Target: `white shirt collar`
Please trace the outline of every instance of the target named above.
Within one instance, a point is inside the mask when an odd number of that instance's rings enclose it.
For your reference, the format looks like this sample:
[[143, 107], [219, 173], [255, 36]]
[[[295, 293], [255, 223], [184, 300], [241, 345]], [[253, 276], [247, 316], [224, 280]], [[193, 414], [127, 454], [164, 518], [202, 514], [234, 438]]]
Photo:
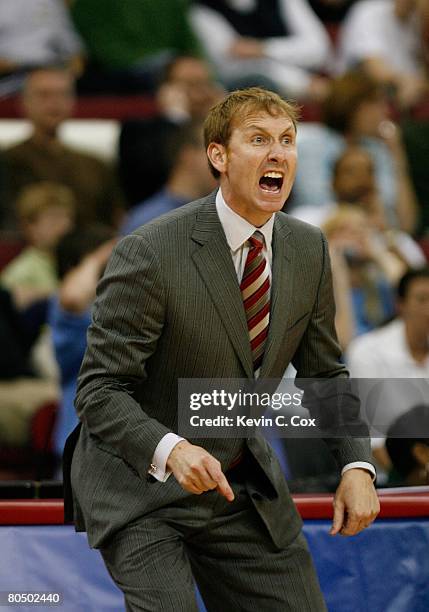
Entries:
[[239, 249], [253, 234], [256, 231], [260, 231], [264, 236], [266, 250], [271, 250], [272, 237], [275, 214], [273, 214], [263, 227], [258, 228], [249, 223], [248, 221], [239, 215], [228, 206], [224, 199], [220, 187], [216, 196], [216, 209], [227, 240], [228, 245], [233, 253]]

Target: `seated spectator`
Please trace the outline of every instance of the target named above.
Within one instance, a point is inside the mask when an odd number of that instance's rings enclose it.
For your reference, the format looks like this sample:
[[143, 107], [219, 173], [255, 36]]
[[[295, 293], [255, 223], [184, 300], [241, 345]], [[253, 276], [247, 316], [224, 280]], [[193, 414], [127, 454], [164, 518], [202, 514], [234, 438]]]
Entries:
[[[429, 268], [407, 272], [402, 278], [397, 287], [397, 317], [385, 326], [355, 339], [349, 346], [346, 360], [352, 377], [361, 378], [383, 378], [387, 380], [383, 394], [385, 409], [382, 414], [384, 429], [386, 433], [388, 424], [417, 404], [427, 400], [427, 380], [429, 376]], [[379, 464], [385, 468], [391, 466], [384, 447], [384, 437], [373, 439], [373, 452]], [[406, 378], [414, 379], [410, 385], [404, 384]]]
[[34, 361], [32, 352], [39, 336], [40, 327], [28, 324], [26, 313], [17, 310], [12, 296], [9, 291], [0, 286], [0, 336], [1, 340], [0, 363], [0, 444], [7, 446], [25, 446], [29, 441], [31, 419], [36, 411], [44, 404], [58, 399], [58, 387], [55, 379], [45, 376]]
[[429, 485], [429, 405], [425, 404], [416, 406], [398, 418], [389, 428], [386, 441], [386, 447], [394, 472], [390, 477], [391, 484], [407, 486], [414, 486]]
[[323, 104], [323, 112], [324, 124], [311, 123], [302, 125], [298, 134], [298, 156], [300, 160], [293, 192], [293, 199], [290, 207], [291, 211], [303, 205], [323, 206], [328, 202], [336, 201], [332, 188], [332, 175], [334, 164], [347, 145], [354, 144], [364, 147], [372, 156], [375, 168], [377, 188], [383, 203], [388, 224], [408, 232], [412, 232], [416, 222], [417, 203], [409, 175], [407, 161], [399, 131], [395, 125], [389, 121], [388, 108], [382, 90], [372, 79], [360, 72], [351, 72], [333, 81], [329, 95]]
[[425, 62], [422, 50], [426, 43], [423, 38], [423, 33], [429, 22], [426, 0], [366, 0], [362, 0], [353, 7], [343, 25], [339, 49], [339, 69], [343, 70], [359, 65], [380, 84], [391, 88], [400, 107], [405, 108], [413, 106], [424, 96], [429, 94], [429, 81], [426, 73], [428, 66]]
[[335, 162], [333, 170], [333, 192], [336, 200], [320, 207], [311, 205], [298, 208], [292, 214], [302, 220], [320, 227], [329, 216], [333, 214], [344, 204], [352, 205], [365, 211], [374, 240], [394, 255], [396, 263], [392, 259], [389, 271], [389, 279], [393, 282], [397, 282], [407, 268], [417, 268], [425, 265], [425, 257], [419, 245], [405, 232], [390, 227], [387, 221], [384, 207], [378, 192], [376, 181], [374, 162], [368, 151], [361, 147], [354, 145], [347, 147]]
[[6, 210], [3, 211], [3, 225], [1, 229], [16, 229], [17, 221], [13, 205], [20, 191], [29, 184], [40, 181], [50, 181], [63, 184], [69, 187], [74, 194], [77, 202], [76, 223], [80, 226], [91, 221], [99, 221], [115, 227], [120, 223], [123, 210], [123, 202], [113, 170], [108, 167], [100, 159], [65, 146], [59, 139], [58, 134], [62, 123], [71, 116], [74, 103], [74, 81], [69, 71], [62, 68], [43, 68], [34, 71], [28, 75], [23, 91], [22, 103], [25, 114], [32, 124], [33, 132], [29, 139], [6, 150], [4, 154], [7, 195]]
[[128, 93], [135, 93], [154, 90], [158, 74], [175, 55], [200, 54], [200, 49], [189, 22], [185, 3], [181, 0], [128, 0], [122, 3], [115, 0], [104, 0], [101, 6], [99, 0], [73, 0], [71, 8], [73, 20], [77, 29], [84, 40], [89, 54], [89, 71], [84, 77], [80, 85], [85, 92]]
[[129, 212], [121, 232], [125, 234], [132, 232], [141, 225], [157, 217], [189, 202], [208, 194], [215, 188], [217, 183], [211, 174], [207, 162], [207, 158], [204, 146], [201, 122], [181, 125], [170, 137], [167, 148], [171, 169], [166, 183], [161, 190], [140, 204], [132, 208]]
[[[350, 206], [343, 206], [329, 218], [322, 226], [329, 244], [330, 252], [334, 251], [336, 256], [341, 258], [347, 266], [351, 291], [351, 300], [355, 334], [359, 335], [376, 328], [393, 315], [393, 294], [390, 280], [392, 273], [392, 257], [385, 250], [375, 243], [368, 226], [368, 217], [364, 211]], [[335, 276], [335, 267], [332, 274]]]
[[[74, 28], [63, 0], [3, 0], [0, 4], [0, 22], [1, 26], [0, 47], [0, 76], [16, 74], [31, 68], [56, 64], [65, 64], [76, 74], [80, 73], [82, 66], [82, 57], [83, 50], [81, 42]], [[0, 80], [0, 92], [4, 94], [12, 93], [15, 88], [19, 86], [20, 79]]]
[[59, 366], [61, 379], [61, 397], [60, 406], [54, 430], [54, 452], [60, 459], [65, 441], [68, 435], [74, 428], [78, 421], [74, 406], [77, 377], [86, 347], [86, 334], [90, 319], [90, 312], [98, 281], [103, 272], [115, 242], [112, 230], [104, 226], [91, 225], [81, 230], [76, 230], [64, 236], [57, 248], [57, 263], [61, 284], [57, 295], [52, 299], [49, 315], [49, 319], [56, 358]]
[[206, 61], [194, 56], [181, 55], [174, 58], [166, 67], [158, 84], [156, 95], [156, 99], [160, 115], [164, 116], [174, 122], [179, 123], [184, 121], [195, 120], [203, 121], [207, 115], [211, 107], [225, 95], [225, 89], [214, 80], [210, 67]]
[[159, 190], [165, 183], [169, 175], [171, 157], [166, 153], [168, 138], [186, 121], [202, 121], [210, 108], [224, 95], [224, 90], [214, 81], [207, 63], [195, 57], [187, 56], [180, 56], [171, 61], [167, 66], [160, 81], [156, 94], [158, 115], [149, 119], [138, 119], [125, 121], [122, 125], [119, 144], [119, 168], [122, 186], [130, 205], [138, 204]]
[[24, 189], [17, 203], [18, 216], [22, 227], [22, 231], [28, 246], [4, 268], [0, 275], [0, 283], [13, 294], [17, 306], [21, 309], [28, 306], [33, 302], [49, 296], [57, 289], [58, 281], [55, 259], [55, 251], [58, 241], [73, 227], [76, 205], [73, 194], [69, 188], [55, 183], [42, 182], [31, 185]]
[[208, 56], [216, 68], [220, 77], [229, 88], [258, 85], [276, 89], [282, 94], [301, 97], [318, 97], [326, 92], [326, 84], [324, 80], [314, 75], [314, 71], [325, 69], [330, 50], [329, 38], [324, 27], [305, 0], [198, 0], [192, 10], [192, 23]]

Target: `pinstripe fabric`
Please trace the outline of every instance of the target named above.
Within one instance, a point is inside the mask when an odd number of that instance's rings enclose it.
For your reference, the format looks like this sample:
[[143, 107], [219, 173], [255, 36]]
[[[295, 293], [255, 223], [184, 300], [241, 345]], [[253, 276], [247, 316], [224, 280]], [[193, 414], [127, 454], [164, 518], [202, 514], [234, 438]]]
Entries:
[[[177, 378], [253, 378], [253, 366], [243, 301], [229, 249], [215, 209], [215, 193], [206, 198], [189, 204], [143, 227], [118, 243], [98, 288], [92, 323], [88, 332], [88, 346], [79, 379], [76, 407], [83, 424], [73, 458], [71, 474], [76, 529], [87, 530], [90, 546], [100, 547], [128, 524], [174, 504], [191, 504], [195, 523], [204, 509], [204, 496], [196, 497], [184, 491], [172, 476], [166, 483], [153, 482], [146, 476], [155, 448], [165, 433], [177, 430]], [[260, 376], [280, 379], [289, 362], [293, 361], [300, 377], [328, 377], [346, 375], [346, 370], [339, 362], [340, 350], [335, 339], [332, 285], [326, 244], [318, 229], [278, 212], [274, 226], [270, 324]], [[225, 470], [242, 450], [247, 448], [264, 476], [268, 497], [252, 501], [274, 544], [282, 549], [297, 537], [301, 524], [276, 457], [265, 440], [256, 437], [247, 439], [199, 439], [194, 441], [217, 457]], [[328, 440], [341, 468], [348, 462], [370, 459], [368, 440]]]
[[[251, 610], [267, 612], [322, 612], [326, 610], [305, 538], [299, 533], [287, 548], [278, 549], [261, 526], [260, 520], [251, 501], [245, 483], [231, 479], [231, 483], [236, 499], [233, 506], [214, 493], [209, 494], [196, 521], [189, 504], [179, 503], [170, 508], [169, 519], [165, 522], [165, 510], [156, 511], [148, 518], [144, 517], [119, 533], [101, 549], [102, 556], [112, 576], [126, 594], [127, 611], [164, 612], [192, 612], [196, 611], [192, 573], [197, 582], [208, 612]], [[246, 542], [245, 548], [240, 542]]]
[[240, 286], [246, 316], [252, 355], [254, 374], [258, 378], [263, 358], [265, 345], [268, 333], [270, 309], [270, 282], [268, 265], [263, 252], [264, 237], [261, 232], [257, 231], [249, 238], [250, 247], [248, 253]]

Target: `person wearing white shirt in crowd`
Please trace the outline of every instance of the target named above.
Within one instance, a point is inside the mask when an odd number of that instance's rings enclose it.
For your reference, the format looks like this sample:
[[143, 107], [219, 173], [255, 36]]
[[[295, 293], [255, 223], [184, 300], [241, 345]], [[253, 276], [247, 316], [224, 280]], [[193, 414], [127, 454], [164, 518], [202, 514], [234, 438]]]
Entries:
[[[380, 83], [394, 88], [397, 101], [401, 107], [410, 107], [419, 101], [425, 94], [429, 93], [429, 82], [425, 73], [427, 66], [427, 44], [424, 40], [424, 31], [429, 22], [429, 5], [427, 0], [362, 0], [351, 9], [343, 25], [339, 45], [339, 70], [343, 71], [360, 63], [367, 72]], [[423, 57], [426, 51], [426, 61]]]
[[60, 64], [68, 64], [76, 74], [80, 73], [83, 66], [81, 57], [83, 53], [83, 43], [74, 28], [63, 0], [1, 0], [0, 5], [0, 75], [14, 72], [22, 68]]
[[[386, 379], [380, 397], [378, 422], [382, 425], [383, 433], [387, 431], [388, 426], [400, 416], [416, 405], [427, 402], [429, 390], [428, 382], [429, 374], [429, 267], [407, 272], [399, 282], [397, 290], [397, 302], [398, 316], [385, 326], [356, 338], [349, 346], [346, 359], [352, 378], [378, 378]], [[372, 441], [374, 458], [385, 468], [390, 468], [390, 461], [384, 448], [384, 437], [374, 437]], [[402, 379], [414, 379], [408, 385]]]
[[325, 79], [315, 76], [312, 71], [323, 70], [330, 55], [330, 42], [326, 30], [305, 0], [198, 0], [191, 9], [191, 17], [194, 29], [209, 58], [226, 84], [243, 83], [242, 79], [259, 77], [269, 80], [282, 94], [297, 96], [323, 97], [326, 92]]

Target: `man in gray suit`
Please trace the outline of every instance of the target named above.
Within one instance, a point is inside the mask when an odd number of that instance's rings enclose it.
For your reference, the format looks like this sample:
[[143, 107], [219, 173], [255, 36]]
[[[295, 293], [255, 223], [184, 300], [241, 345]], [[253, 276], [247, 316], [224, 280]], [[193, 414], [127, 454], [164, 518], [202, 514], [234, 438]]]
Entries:
[[[291, 361], [302, 378], [347, 376], [336, 340], [331, 275], [326, 242], [319, 230], [279, 212], [292, 188], [296, 167], [296, 110], [274, 93], [256, 88], [232, 93], [209, 112], [204, 131], [211, 170], [220, 180], [220, 191], [184, 206], [144, 226], [118, 244], [100, 282], [88, 338], [88, 348], [80, 375], [76, 404], [82, 426], [73, 457], [71, 475], [76, 529], [87, 531], [90, 545], [99, 549], [115, 582], [124, 592], [127, 610], [190, 612], [196, 610], [193, 581], [197, 581], [208, 610], [318, 611], [326, 609], [306, 543], [301, 533], [301, 522], [275, 455], [263, 437], [185, 440], [177, 436], [178, 378], [280, 378]], [[332, 534], [354, 535], [371, 523], [380, 509], [373, 484], [374, 468], [369, 464], [370, 452], [368, 439], [336, 438], [328, 441], [343, 474], [336, 494]]]

